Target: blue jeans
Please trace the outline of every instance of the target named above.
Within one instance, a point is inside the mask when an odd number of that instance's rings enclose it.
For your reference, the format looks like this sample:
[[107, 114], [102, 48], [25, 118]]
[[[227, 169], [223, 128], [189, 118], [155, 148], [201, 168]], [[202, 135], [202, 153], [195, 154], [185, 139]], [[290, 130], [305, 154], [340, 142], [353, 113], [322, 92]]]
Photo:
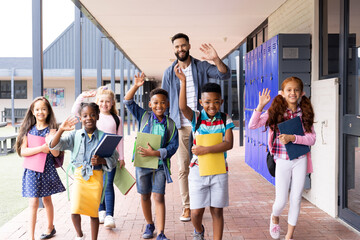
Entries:
[[158, 169], [152, 169], [146, 168], [136, 167], [136, 181], [137, 189], [138, 193], [143, 194], [147, 194], [153, 192], [161, 194], [165, 194], [166, 177], [165, 174], [164, 170], [163, 165], [159, 165]]
[[[110, 215], [113, 216], [114, 214], [114, 206], [115, 198], [114, 187], [113, 183], [116, 171], [116, 166], [111, 172], [107, 172], [107, 185], [105, 191], [105, 195], [103, 203], [101, 203], [100, 202], [99, 211], [103, 211], [106, 210], [106, 216]], [[106, 174], [104, 174], [103, 184], [104, 183], [105, 185], [105, 178]]]

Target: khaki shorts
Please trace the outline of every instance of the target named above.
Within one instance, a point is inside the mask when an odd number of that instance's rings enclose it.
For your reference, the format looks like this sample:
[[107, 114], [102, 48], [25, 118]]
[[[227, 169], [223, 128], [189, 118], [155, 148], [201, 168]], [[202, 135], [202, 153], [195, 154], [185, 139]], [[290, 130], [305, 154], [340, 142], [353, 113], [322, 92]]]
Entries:
[[190, 207], [190, 209], [197, 209], [204, 208], [209, 206], [217, 208], [223, 208], [229, 205], [228, 177], [227, 173], [223, 174], [207, 176], [199, 176], [199, 166], [195, 165], [189, 169], [190, 171], [188, 179], [189, 183]]

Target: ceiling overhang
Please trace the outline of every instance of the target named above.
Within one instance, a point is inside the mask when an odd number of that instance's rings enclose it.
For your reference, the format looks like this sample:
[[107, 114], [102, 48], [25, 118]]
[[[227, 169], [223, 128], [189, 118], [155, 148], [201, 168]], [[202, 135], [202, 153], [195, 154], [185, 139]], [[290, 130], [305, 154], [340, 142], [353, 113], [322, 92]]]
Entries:
[[228, 54], [274, 11], [287, 0], [235, 0], [229, 1], [207, 0], [184, 0], [180, 1], [164, 0], [144, 0], [128, 1], [110, 0], [73, 0], [83, 13], [98, 26], [101, 31], [123, 51], [130, 60], [150, 78], [161, 80], [164, 70], [169, 67], [175, 58], [170, 38], [176, 33], [183, 32], [189, 36], [191, 45], [190, 54], [196, 58], [202, 58], [199, 48], [202, 43], [211, 43], [215, 48], [221, 58]]

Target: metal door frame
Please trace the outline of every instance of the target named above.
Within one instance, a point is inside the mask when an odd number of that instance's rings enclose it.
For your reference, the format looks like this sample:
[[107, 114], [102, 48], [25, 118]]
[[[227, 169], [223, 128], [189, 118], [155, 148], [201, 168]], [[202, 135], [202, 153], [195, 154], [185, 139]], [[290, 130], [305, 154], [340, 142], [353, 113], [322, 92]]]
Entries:
[[[348, 50], [349, 22], [349, 0], [340, 1], [340, 32], [339, 55], [339, 66], [340, 90], [339, 129], [339, 185], [338, 208], [338, 216], [346, 222], [358, 230], [360, 230], [360, 215], [347, 208], [347, 184], [346, 179], [347, 175], [346, 168], [347, 170], [346, 159], [346, 135], [354, 135], [354, 129], [360, 129], [359, 122], [356, 115], [350, 115], [346, 113], [346, 99], [348, 75], [348, 65], [347, 61], [349, 52]], [[360, 134], [356, 134], [356, 136], [360, 136]], [[353, 129], [350, 129], [352, 125]]]

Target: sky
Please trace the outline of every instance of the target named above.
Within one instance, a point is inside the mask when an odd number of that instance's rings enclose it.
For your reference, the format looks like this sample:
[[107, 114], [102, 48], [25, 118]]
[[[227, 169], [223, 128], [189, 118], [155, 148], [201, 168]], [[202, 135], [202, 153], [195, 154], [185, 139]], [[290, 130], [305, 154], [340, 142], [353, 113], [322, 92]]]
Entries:
[[[0, 57], [32, 57], [32, 0], [1, 0], [0, 7], [0, 23], [1, 27], [0, 38]], [[74, 10], [75, 6], [71, 0], [42, 0], [43, 8], [43, 50], [57, 38], [74, 20]]]

